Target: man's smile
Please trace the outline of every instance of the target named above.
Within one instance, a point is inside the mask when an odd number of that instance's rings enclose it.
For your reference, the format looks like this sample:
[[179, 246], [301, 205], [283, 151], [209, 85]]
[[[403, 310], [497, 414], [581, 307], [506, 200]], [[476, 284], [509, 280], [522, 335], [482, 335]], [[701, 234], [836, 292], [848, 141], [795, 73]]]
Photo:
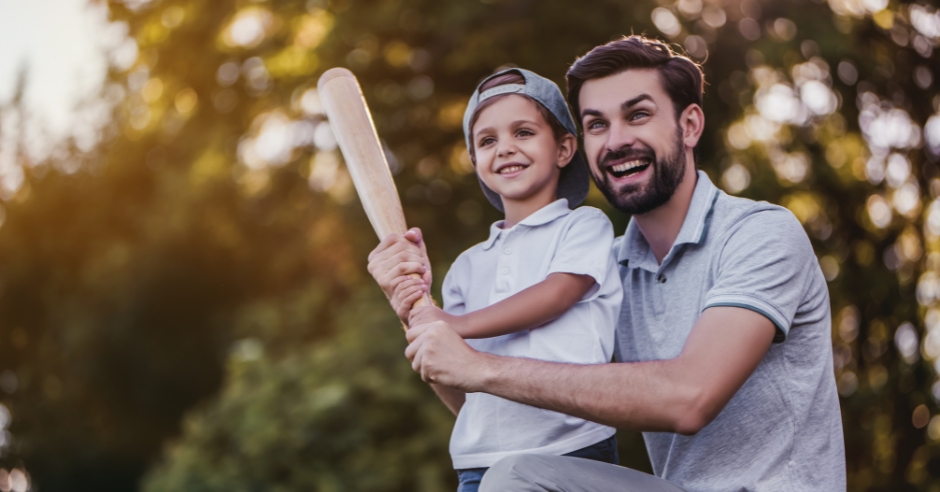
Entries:
[[607, 172], [617, 179], [621, 178], [642, 172], [649, 167], [652, 162], [651, 158], [639, 158], [616, 164], [611, 165], [606, 168]]

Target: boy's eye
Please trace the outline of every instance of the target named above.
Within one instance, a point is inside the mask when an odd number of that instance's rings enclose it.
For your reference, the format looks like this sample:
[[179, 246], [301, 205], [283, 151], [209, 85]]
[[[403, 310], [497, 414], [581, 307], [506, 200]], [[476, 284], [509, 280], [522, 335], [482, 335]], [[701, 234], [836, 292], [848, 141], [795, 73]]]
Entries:
[[534, 132], [528, 129], [520, 129], [517, 133], [518, 136], [530, 136], [534, 135]]
[[495, 142], [495, 139], [492, 137], [484, 137], [479, 141], [478, 146], [478, 147], [482, 147], [486, 146]]

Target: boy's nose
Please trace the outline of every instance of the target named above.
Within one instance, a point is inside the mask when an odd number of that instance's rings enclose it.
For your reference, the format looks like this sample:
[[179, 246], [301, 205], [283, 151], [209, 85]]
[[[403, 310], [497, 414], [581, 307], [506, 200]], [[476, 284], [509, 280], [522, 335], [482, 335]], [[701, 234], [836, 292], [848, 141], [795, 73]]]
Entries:
[[507, 146], [505, 147], [501, 147], [498, 151], [497, 153], [498, 157], [507, 157], [516, 153], [515, 148], [511, 146]]

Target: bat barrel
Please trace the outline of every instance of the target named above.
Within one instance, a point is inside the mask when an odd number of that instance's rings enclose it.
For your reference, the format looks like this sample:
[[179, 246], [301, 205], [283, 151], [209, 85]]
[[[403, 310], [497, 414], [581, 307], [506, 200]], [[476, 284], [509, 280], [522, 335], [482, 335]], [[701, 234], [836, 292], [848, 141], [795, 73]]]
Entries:
[[344, 68], [334, 68], [323, 73], [317, 85], [320, 97], [364, 209], [380, 239], [392, 233], [402, 234], [407, 230], [398, 194], [380, 141], [357, 79], [350, 71]]
[[[318, 92], [364, 209], [380, 240], [391, 234], [404, 234], [407, 229], [398, 193], [372, 118], [358, 82], [353, 73], [346, 68], [333, 68], [323, 73], [318, 82]], [[426, 294], [414, 304], [419, 306], [432, 304]]]

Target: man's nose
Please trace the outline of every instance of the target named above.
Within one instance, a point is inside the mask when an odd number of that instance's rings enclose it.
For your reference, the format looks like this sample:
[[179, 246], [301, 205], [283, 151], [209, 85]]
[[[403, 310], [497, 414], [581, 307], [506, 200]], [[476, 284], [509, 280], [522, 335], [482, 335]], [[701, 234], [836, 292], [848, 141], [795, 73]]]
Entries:
[[610, 130], [607, 134], [607, 140], [604, 145], [608, 151], [615, 151], [623, 148], [627, 148], [631, 147], [637, 143], [636, 135], [632, 128], [623, 122], [617, 121], [611, 123]]

